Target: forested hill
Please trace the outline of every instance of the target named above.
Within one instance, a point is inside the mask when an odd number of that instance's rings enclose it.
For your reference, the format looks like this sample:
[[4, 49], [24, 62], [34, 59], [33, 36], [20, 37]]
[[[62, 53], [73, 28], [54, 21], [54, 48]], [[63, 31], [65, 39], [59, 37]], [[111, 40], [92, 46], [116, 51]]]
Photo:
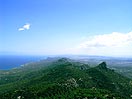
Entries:
[[20, 68], [14, 69], [7, 71], [0, 71], [0, 99], [131, 99], [132, 97], [132, 83], [131, 79], [125, 77], [108, 68], [106, 63], [104, 62], [100, 63], [98, 66], [92, 67], [91, 67], [87, 64], [85, 64], [78, 62], [66, 58], [54, 59], [50, 59], [49, 57], [49, 59], [35, 63], [26, 64], [26, 65]]

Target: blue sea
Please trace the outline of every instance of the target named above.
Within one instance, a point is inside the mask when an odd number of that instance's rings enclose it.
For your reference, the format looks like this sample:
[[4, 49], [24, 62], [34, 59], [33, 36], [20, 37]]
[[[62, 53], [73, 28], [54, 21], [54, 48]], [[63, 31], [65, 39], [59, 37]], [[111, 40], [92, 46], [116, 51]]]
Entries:
[[6, 70], [14, 68], [19, 67], [24, 64], [31, 62], [33, 62], [41, 60], [46, 58], [46, 56], [31, 56], [17, 55], [0, 55], [0, 70]]

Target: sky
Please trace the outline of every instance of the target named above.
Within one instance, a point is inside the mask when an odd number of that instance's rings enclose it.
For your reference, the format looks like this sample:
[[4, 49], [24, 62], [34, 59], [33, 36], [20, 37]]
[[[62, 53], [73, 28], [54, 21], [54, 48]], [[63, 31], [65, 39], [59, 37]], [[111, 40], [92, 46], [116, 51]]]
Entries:
[[70, 55], [68, 54], [77, 55], [91, 55], [114, 56], [132, 56], [132, 8], [131, 3], [132, 5], [132, 0], [0, 0], [0, 55], [7, 54], [11, 54], [42, 55]]

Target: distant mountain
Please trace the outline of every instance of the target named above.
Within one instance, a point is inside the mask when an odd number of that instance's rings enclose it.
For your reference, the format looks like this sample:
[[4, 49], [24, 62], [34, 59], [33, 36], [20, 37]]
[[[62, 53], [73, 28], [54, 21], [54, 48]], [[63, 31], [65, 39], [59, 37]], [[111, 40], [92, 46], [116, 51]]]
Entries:
[[34, 63], [30, 63], [25, 65], [20, 68], [12, 69], [13, 70], [0, 71], [0, 99], [131, 99], [132, 97], [132, 80], [117, 73], [113, 70], [108, 68], [106, 62], [102, 62], [97, 66], [91, 67], [87, 64], [82, 63], [66, 58], [49, 58], [46, 60]]

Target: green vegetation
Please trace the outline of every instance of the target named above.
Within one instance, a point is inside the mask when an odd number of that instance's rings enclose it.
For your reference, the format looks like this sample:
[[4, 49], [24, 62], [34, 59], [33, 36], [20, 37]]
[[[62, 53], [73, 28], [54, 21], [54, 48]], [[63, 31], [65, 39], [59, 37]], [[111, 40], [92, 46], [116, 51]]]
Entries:
[[81, 63], [65, 58], [55, 59], [50, 59], [49, 57], [49, 59], [35, 63], [31, 63], [27, 65], [20, 68], [15, 69], [7, 71], [0, 71], [0, 99], [131, 99], [132, 93], [132, 83], [131, 79], [125, 77], [108, 68], [105, 62], [103, 62], [97, 66], [93, 67], [90, 67], [89, 65]]

